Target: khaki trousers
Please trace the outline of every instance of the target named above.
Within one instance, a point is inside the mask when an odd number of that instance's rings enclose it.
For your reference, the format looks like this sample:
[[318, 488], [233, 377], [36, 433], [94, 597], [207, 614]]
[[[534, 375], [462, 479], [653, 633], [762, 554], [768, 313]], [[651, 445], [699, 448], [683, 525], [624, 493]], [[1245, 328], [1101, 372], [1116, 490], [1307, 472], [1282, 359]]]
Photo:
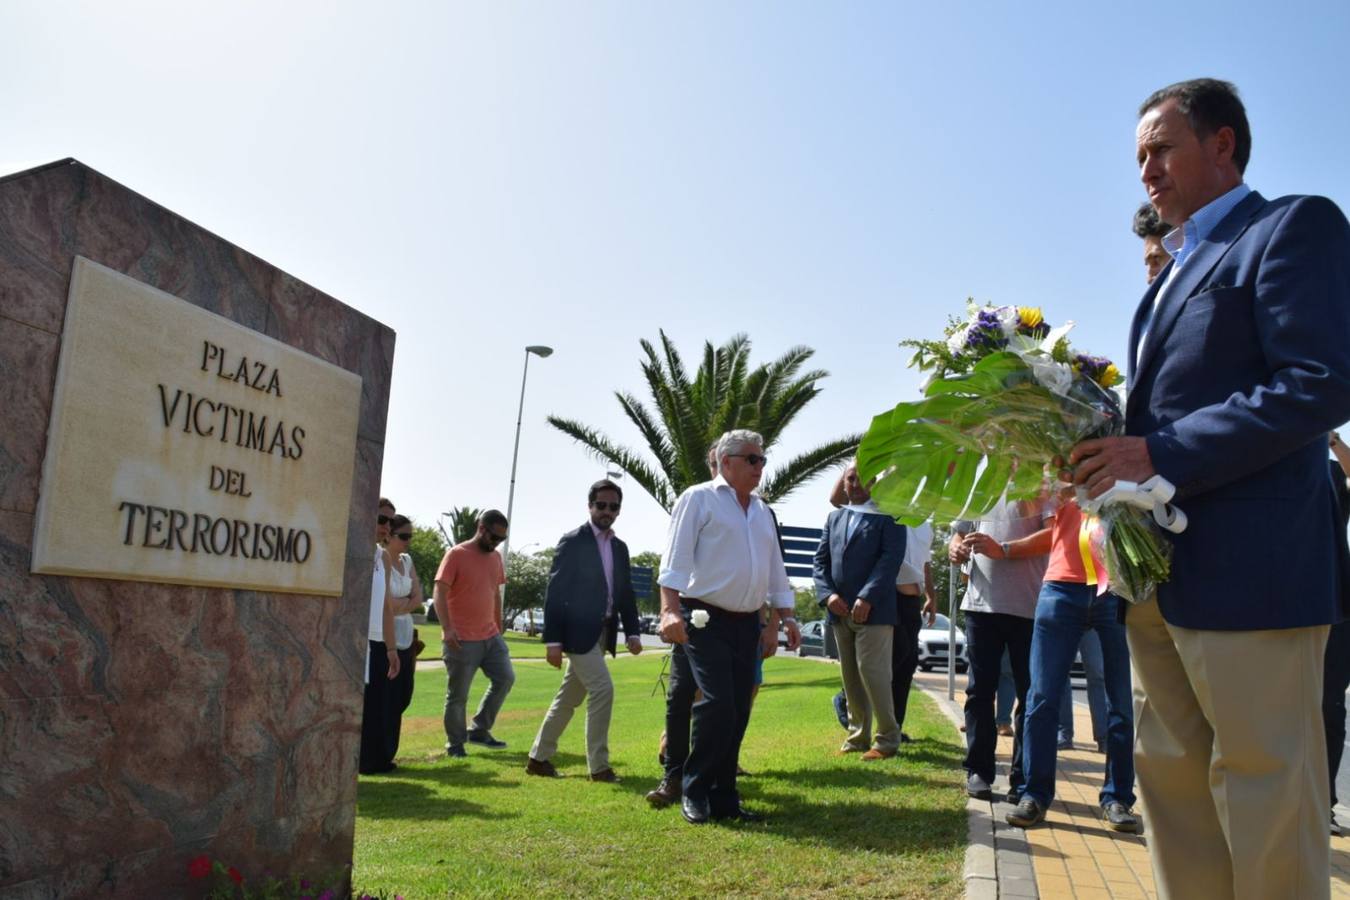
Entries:
[[1148, 843], [1159, 900], [1329, 898], [1329, 785], [1320, 705], [1327, 626], [1251, 631], [1215, 631], [1178, 628], [1165, 622], [1154, 601], [1146, 601], [1127, 610], [1127, 633], [1134, 671], [1137, 780], [1146, 818]]
[[[849, 731], [842, 750], [868, 750], [870, 744], [877, 750], [887, 753], [897, 752], [900, 741], [900, 728], [895, 716], [892, 692], [892, 650], [895, 630], [893, 626], [858, 624], [850, 619], [834, 623], [833, 627], [840, 658], [842, 679], [849, 712]], [[873, 715], [876, 720], [875, 740], [870, 737]]]
[[570, 722], [575, 711], [587, 697], [586, 732], [587, 759], [590, 773], [594, 774], [609, 769], [608, 732], [611, 719], [614, 690], [611, 678], [604, 660], [607, 628], [602, 630], [597, 644], [586, 653], [567, 653], [563, 679], [539, 730], [530, 754], [536, 760], [547, 761], [556, 753], [559, 739]]

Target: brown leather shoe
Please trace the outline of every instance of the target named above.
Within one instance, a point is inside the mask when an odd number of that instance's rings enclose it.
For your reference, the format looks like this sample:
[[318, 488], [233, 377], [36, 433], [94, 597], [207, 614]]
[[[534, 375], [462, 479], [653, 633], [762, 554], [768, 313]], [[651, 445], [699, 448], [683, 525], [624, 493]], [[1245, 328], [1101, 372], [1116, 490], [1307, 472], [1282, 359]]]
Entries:
[[646, 799], [652, 807], [659, 809], [681, 801], [682, 791], [680, 780], [664, 777], [658, 787], [646, 794]]
[[526, 773], [530, 775], [554, 778], [561, 777], [553, 764], [548, 760], [543, 761], [537, 760], [532, 757], [528, 757], [526, 768]]
[[616, 784], [621, 783], [622, 780], [612, 768], [607, 768], [599, 772], [591, 773], [589, 777], [591, 781]]
[[862, 761], [873, 761], [890, 758], [896, 755], [894, 751], [884, 751], [876, 748], [872, 748], [865, 752], [861, 757]]

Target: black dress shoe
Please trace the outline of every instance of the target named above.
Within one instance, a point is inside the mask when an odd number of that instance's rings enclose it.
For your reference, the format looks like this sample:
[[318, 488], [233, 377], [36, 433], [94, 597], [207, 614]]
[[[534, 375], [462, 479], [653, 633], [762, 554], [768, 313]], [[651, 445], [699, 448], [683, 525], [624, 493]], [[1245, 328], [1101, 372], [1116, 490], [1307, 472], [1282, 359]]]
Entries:
[[724, 814], [720, 813], [712, 817], [717, 820], [735, 820], [747, 823], [756, 823], [765, 821], [765, 816], [743, 806], [738, 806]]
[[690, 824], [706, 824], [710, 818], [709, 804], [707, 800], [698, 800], [685, 795], [681, 802], [683, 816]]

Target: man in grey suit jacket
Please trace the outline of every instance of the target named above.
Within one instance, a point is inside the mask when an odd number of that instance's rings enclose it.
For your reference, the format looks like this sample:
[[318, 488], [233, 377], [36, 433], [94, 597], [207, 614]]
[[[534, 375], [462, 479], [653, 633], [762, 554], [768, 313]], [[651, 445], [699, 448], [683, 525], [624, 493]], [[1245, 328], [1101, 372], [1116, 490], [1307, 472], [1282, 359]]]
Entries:
[[1350, 580], [1350, 560], [1339, 534], [1325, 458], [1326, 434], [1350, 415], [1350, 223], [1332, 202], [1322, 197], [1285, 197], [1269, 202], [1242, 183], [1252, 141], [1244, 108], [1232, 84], [1200, 78], [1161, 89], [1142, 104], [1136, 136], [1141, 177], [1161, 218], [1178, 226], [1163, 239], [1172, 260], [1147, 290], [1131, 325], [1127, 437], [1085, 441], [1070, 454], [1076, 481], [1097, 497], [1118, 480], [1141, 482], [1158, 473], [1173, 483], [1190, 527], [1174, 537], [1171, 576], [1153, 599], [1129, 608], [1125, 622], [1137, 679], [1136, 767], [1149, 827], [1149, 848], [1160, 897], [1327, 897], [1329, 796], [1321, 713], [1323, 651], [1329, 626], [1343, 616]]
[[559, 774], [551, 761], [561, 736], [580, 703], [589, 696], [586, 725], [587, 757], [591, 781], [614, 783], [621, 781], [610, 765], [607, 740], [612, 709], [613, 685], [603, 658], [605, 652], [616, 654], [618, 622], [621, 618], [630, 653], [641, 653], [640, 626], [631, 579], [630, 559], [627, 544], [613, 535], [612, 526], [620, 511], [623, 491], [609, 480], [594, 483], [588, 493], [589, 522], [561, 537], [552, 562], [544, 611], [544, 636], [549, 664], [561, 668], [563, 654], [568, 657], [564, 678], [539, 730], [525, 769], [529, 774], [556, 778]]

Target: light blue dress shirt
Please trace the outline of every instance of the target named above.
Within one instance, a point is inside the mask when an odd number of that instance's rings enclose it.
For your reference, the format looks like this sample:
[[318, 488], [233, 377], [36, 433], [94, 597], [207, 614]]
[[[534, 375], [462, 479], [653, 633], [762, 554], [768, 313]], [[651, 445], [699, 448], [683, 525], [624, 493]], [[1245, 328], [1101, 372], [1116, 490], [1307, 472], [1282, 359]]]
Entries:
[[1174, 269], [1179, 269], [1186, 260], [1209, 235], [1218, 224], [1252, 191], [1244, 182], [1197, 210], [1179, 227], [1172, 230], [1161, 241], [1163, 247], [1176, 262]]

